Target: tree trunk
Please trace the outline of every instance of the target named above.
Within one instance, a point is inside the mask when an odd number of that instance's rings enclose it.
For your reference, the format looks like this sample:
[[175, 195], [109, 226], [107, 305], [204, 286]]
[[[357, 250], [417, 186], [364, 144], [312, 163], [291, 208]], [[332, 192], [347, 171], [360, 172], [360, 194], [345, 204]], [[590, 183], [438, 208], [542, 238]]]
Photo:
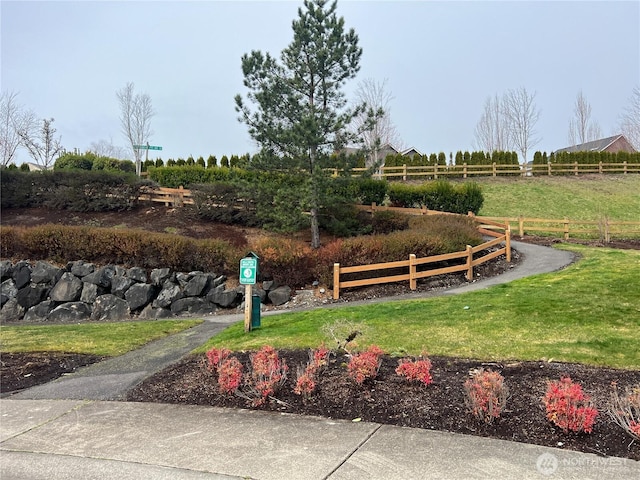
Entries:
[[310, 208], [311, 220], [311, 248], [316, 249], [320, 247], [320, 238], [318, 216], [318, 212], [317, 208]]

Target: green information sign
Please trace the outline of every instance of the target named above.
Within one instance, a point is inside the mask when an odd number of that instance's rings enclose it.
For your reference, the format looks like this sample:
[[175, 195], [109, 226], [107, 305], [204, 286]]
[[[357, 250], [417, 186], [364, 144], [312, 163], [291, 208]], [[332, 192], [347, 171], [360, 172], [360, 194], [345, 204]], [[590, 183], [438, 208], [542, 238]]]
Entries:
[[148, 150], [162, 150], [162, 148], [161, 146], [143, 145], [133, 145], [134, 150], [135, 149]]
[[240, 261], [240, 284], [247, 285], [252, 285], [256, 283], [257, 269], [257, 258], [242, 258]]

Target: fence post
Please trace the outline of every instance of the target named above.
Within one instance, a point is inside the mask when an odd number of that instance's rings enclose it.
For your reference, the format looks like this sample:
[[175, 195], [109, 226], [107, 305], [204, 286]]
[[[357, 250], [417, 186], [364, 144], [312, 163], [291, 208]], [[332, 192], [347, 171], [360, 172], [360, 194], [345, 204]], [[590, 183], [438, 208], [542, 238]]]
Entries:
[[496, 177], [497, 176], [496, 167], [496, 162], [493, 162], [492, 167], [493, 177]]
[[467, 259], [466, 263], [467, 269], [466, 277], [468, 281], [472, 281], [473, 279], [473, 267], [472, 263], [473, 259], [473, 253], [471, 245], [467, 245], [466, 249], [467, 255]]
[[578, 162], [576, 162], [578, 161], [574, 162], [574, 175], [577, 176], [578, 176]]
[[511, 261], [511, 243], [510, 239], [511, 233], [511, 229], [510, 225], [507, 220], [507, 223], [505, 231], [505, 235], [506, 255], [506, 260], [509, 264]]
[[623, 169], [625, 176], [627, 173], [627, 161], [624, 161], [623, 164]]
[[463, 164], [463, 178], [467, 179], [467, 164], [465, 161]]
[[518, 219], [519, 225], [519, 235], [520, 237], [524, 236], [524, 218], [521, 214]]
[[406, 181], [407, 179], [407, 165], [405, 164], [403, 164], [403, 181]]
[[438, 166], [437, 161], [435, 165], [434, 163], [434, 179], [437, 179], [438, 177]]
[[410, 254], [409, 258], [410, 284], [410, 289], [412, 290], [416, 290], [417, 288], [417, 281], [415, 277], [417, 269], [416, 264], [416, 255], [414, 254]]
[[376, 210], [376, 202], [372, 202], [371, 209], [371, 213], [373, 216]]
[[603, 172], [603, 165], [601, 160], [599, 163], [599, 173], [602, 174]]
[[549, 162], [548, 161], [547, 166], [548, 176], [551, 176], [551, 163]]
[[609, 223], [608, 217], [605, 217], [605, 243], [609, 243], [610, 242], [610, 238]]
[[564, 240], [568, 240], [569, 238], [569, 219], [566, 217], [564, 217]]
[[339, 299], [340, 277], [340, 264], [338, 263], [334, 263], [333, 274], [333, 297], [334, 301]]

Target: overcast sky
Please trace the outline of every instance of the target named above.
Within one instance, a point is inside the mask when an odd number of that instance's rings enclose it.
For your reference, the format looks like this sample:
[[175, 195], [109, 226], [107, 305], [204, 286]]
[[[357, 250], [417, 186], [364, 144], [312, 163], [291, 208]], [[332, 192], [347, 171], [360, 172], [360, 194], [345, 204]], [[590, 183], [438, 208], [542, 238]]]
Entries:
[[[153, 119], [151, 144], [163, 146], [162, 159], [254, 153], [257, 149], [234, 110], [234, 94], [245, 94], [240, 58], [254, 48], [277, 56], [292, 40], [291, 23], [303, 1], [1, 1], [1, 91], [19, 92], [18, 101], [41, 117], [53, 117], [65, 148], [86, 150], [93, 141], [106, 140], [124, 147], [115, 92], [129, 82], [135, 82], [136, 91], [150, 94], [156, 113]], [[425, 153], [474, 149], [474, 129], [482, 113], [486, 97], [524, 86], [534, 97], [541, 114], [536, 129], [541, 141], [533, 150], [551, 151], [568, 145], [568, 125], [578, 91], [582, 91], [604, 136], [616, 134], [619, 117], [635, 86], [640, 84], [640, 2], [636, 1], [338, 1], [338, 13], [358, 35], [363, 52], [359, 76], [345, 87], [350, 98], [359, 80], [387, 81], [387, 89], [392, 93], [391, 116], [406, 147], [413, 146]], [[30, 160], [26, 153], [20, 152], [17, 163]]]

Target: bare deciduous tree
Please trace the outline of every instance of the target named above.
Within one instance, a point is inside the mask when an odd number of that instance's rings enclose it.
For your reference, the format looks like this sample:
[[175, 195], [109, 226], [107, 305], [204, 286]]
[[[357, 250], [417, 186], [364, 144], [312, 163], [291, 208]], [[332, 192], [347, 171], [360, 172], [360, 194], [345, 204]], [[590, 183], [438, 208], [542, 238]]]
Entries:
[[0, 96], [0, 166], [5, 167], [11, 163], [17, 150], [21, 143], [21, 139], [20, 132], [27, 132], [32, 130], [36, 121], [34, 113], [17, 103], [16, 98], [18, 94], [15, 92], [3, 92]]
[[19, 131], [22, 145], [26, 148], [36, 164], [46, 170], [53, 166], [54, 162], [62, 152], [63, 148], [59, 137], [55, 137], [56, 130], [52, 125], [54, 118], [49, 119], [43, 119], [41, 126], [34, 128], [28, 128]]
[[503, 100], [505, 113], [509, 126], [510, 138], [514, 147], [521, 153], [522, 163], [527, 163], [527, 152], [536, 145], [541, 140], [536, 135], [535, 127], [539, 117], [540, 113], [535, 104], [535, 93], [531, 94], [523, 87], [509, 90], [505, 95]]
[[577, 95], [574, 107], [574, 116], [570, 119], [569, 124], [568, 140], [571, 145], [577, 145], [596, 140], [602, 136], [599, 124], [591, 120], [591, 106], [584, 96], [581, 90]]
[[149, 140], [152, 134], [150, 122], [155, 113], [153, 109], [151, 99], [149, 95], [145, 93], [134, 93], [134, 83], [129, 82], [126, 86], [116, 92], [121, 111], [121, 123], [122, 131], [130, 144], [135, 159], [136, 169], [136, 174], [139, 176], [141, 172], [141, 163], [142, 151], [133, 147], [136, 145], [145, 145]]
[[475, 144], [476, 148], [490, 153], [497, 151], [508, 151], [513, 148], [511, 140], [508, 118], [504, 110], [504, 100], [496, 94], [493, 98], [488, 96], [485, 101], [484, 110], [482, 115], [475, 128]]
[[366, 168], [377, 167], [383, 159], [378, 158], [381, 147], [387, 144], [392, 145], [398, 149], [402, 148], [402, 140], [396, 128], [391, 119], [390, 110], [390, 105], [393, 98], [392, 93], [387, 90], [386, 86], [387, 80], [380, 82], [368, 78], [358, 83], [355, 95], [357, 104], [366, 104], [367, 108], [354, 118], [351, 126], [361, 139], [363, 147], [366, 153]]
[[126, 149], [120, 146], [114, 145], [112, 140], [107, 141], [107, 140], [102, 139], [96, 142], [91, 142], [88, 150], [99, 156], [113, 158], [122, 160], [127, 158]]
[[640, 151], [640, 86], [635, 86], [627, 104], [624, 109], [624, 113], [620, 116], [620, 123], [619, 127], [621, 132], [636, 150]]

